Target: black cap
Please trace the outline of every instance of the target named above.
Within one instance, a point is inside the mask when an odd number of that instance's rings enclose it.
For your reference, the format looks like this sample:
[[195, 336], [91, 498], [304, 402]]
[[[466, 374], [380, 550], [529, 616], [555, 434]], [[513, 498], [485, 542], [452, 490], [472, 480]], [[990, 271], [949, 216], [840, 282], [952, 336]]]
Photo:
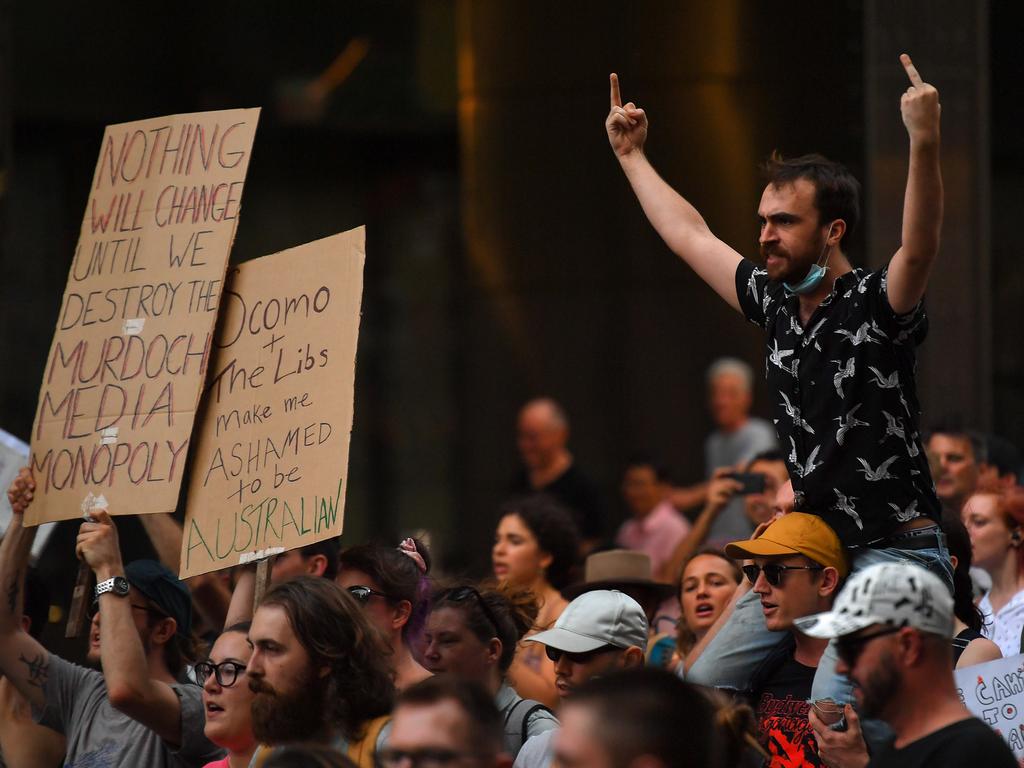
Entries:
[[160, 563], [149, 559], [131, 561], [125, 568], [125, 575], [129, 583], [170, 617], [176, 620], [178, 634], [187, 637], [191, 634], [192, 604], [189, 588], [173, 574], [170, 570]]

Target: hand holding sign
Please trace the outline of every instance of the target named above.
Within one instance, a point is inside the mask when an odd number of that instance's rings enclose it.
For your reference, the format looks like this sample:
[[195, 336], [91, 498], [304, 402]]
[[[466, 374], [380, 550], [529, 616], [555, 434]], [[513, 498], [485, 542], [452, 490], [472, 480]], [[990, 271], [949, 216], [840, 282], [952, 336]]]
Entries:
[[606, 128], [610, 143], [617, 156], [622, 158], [635, 151], [641, 152], [647, 136], [648, 121], [644, 110], [638, 108], [631, 101], [624, 106], [621, 100], [618, 77], [613, 72], [610, 76], [611, 104], [610, 111], [606, 121]]
[[901, 54], [900, 60], [912, 85], [901, 97], [901, 108], [902, 118], [912, 142], [937, 142], [939, 137], [939, 120], [941, 108], [937, 89], [923, 80], [907, 54]]
[[13, 514], [18, 515], [22, 515], [31, 503], [35, 489], [35, 483], [29, 468], [23, 467], [13, 481], [8, 491], [8, 499], [11, 505]]
[[93, 522], [85, 522], [81, 525], [76, 544], [76, 554], [82, 560], [96, 573], [99, 580], [123, 573], [117, 530], [112, 519], [106, 510], [97, 510], [92, 513]]

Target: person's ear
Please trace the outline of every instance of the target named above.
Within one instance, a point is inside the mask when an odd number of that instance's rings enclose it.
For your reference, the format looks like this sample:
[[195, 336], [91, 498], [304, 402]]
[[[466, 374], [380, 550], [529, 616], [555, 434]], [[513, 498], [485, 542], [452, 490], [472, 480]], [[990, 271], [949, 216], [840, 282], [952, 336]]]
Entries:
[[839, 582], [839, 575], [837, 569], [831, 566], [826, 566], [822, 572], [822, 578], [819, 587], [819, 595], [825, 597], [833, 595], [837, 590]]
[[487, 646], [487, 658], [489, 662], [496, 664], [500, 661], [503, 650], [503, 645], [501, 640], [497, 638], [491, 638]]
[[644, 666], [645, 661], [644, 652], [642, 649], [636, 646], [631, 646], [625, 650], [622, 656], [622, 668], [627, 669], [640, 667]]
[[545, 552], [541, 552], [541, 557], [539, 563], [542, 569], [547, 570], [553, 562], [553, 556], [550, 554]]
[[322, 554], [315, 554], [305, 560], [306, 571], [308, 575], [319, 577], [323, 576], [327, 567], [327, 557]]
[[1017, 547], [1021, 546], [1022, 540], [1022, 534], [1021, 529], [1018, 527], [1013, 529], [1011, 533], [1011, 542], [1012, 546]]
[[842, 219], [837, 219], [829, 224], [830, 231], [827, 237], [827, 245], [832, 246], [838, 245], [842, 239], [846, 231], [847, 226], [845, 221]]
[[177, 624], [176, 620], [170, 617], [166, 617], [159, 620], [153, 627], [150, 633], [150, 641], [162, 645], [170, 643], [177, 631]]
[[955, 571], [958, 565], [959, 560], [956, 555], [950, 554], [950, 560], [953, 570]]
[[401, 600], [393, 607], [393, 611], [391, 623], [392, 629], [400, 629], [407, 624], [411, 615], [412, 605], [410, 601], [406, 600]]

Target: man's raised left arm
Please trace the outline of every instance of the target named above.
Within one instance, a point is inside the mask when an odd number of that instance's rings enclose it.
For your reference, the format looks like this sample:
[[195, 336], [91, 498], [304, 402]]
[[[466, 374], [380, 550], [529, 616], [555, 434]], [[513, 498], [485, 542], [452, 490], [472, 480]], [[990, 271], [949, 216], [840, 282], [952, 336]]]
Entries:
[[940, 117], [941, 107], [937, 90], [921, 78], [908, 55], [904, 54], [899, 57], [911, 84], [901, 98], [901, 113], [910, 141], [908, 176], [904, 202], [901, 246], [890, 262], [887, 283], [887, 294], [890, 305], [897, 314], [909, 313], [924, 296], [929, 275], [939, 247], [943, 210], [943, 190], [940, 166]]

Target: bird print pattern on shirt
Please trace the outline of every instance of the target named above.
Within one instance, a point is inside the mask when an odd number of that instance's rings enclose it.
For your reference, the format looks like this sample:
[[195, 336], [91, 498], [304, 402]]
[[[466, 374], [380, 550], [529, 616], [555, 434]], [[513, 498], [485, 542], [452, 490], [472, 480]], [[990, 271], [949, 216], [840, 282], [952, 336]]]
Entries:
[[822, 300], [807, 322], [800, 322], [800, 298], [787, 295], [780, 284], [768, 280], [765, 271], [744, 260], [736, 270], [736, 293], [745, 317], [766, 331], [765, 373], [772, 396], [771, 413], [793, 482], [797, 509], [822, 515], [848, 546], [859, 546], [887, 537], [911, 515], [938, 519], [940, 510], [919, 438], [920, 408], [916, 393], [916, 349], [927, 333], [927, 318], [922, 305], [901, 316], [892, 310], [885, 292], [885, 270], [870, 272], [858, 269], [838, 277], [831, 293]]
[[859, 530], [863, 530], [864, 527], [863, 522], [853, 503], [856, 501], [856, 497], [848, 497], [837, 489], [833, 488], [838, 500], [834, 508], [844, 513], [851, 518]]

